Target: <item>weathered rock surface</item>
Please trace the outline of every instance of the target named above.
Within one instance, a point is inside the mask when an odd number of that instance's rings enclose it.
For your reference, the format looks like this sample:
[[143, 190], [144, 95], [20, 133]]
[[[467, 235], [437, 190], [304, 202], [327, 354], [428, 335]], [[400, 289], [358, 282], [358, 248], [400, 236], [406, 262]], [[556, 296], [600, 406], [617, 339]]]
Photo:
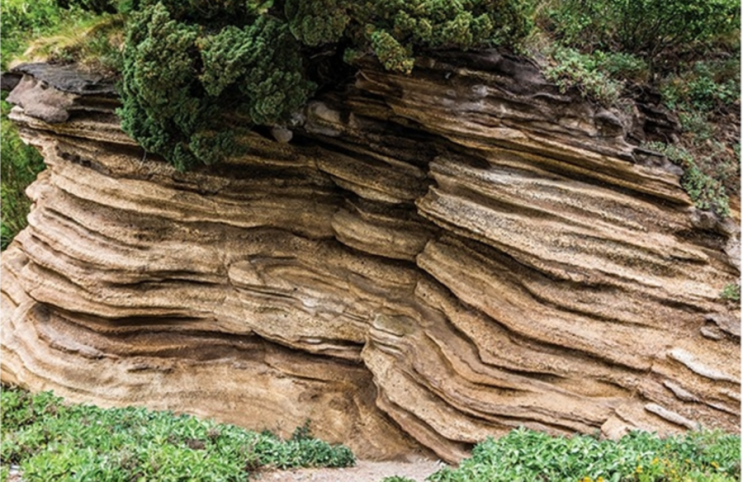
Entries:
[[625, 141], [626, 123], [614, 114], [558, 93], [528, 64], [495, 54], [422, 61], [411, 78], [365, 68], [346, 91], [326, 94], [307, 106], [304, 125], [246, 138], [247, 153], [213, 168], [182, 174], [142, 150], [119, 129], [109, 86], [64, 74], [28, 67], [13, 96], [18, 105], [11, 114], [27, 140], [41, 148], [49, 167], [27, 191], [35, 202], [28, 227], [2, 256], [2, 381], [102, 405], [138, 404], [205, 415], [251, 427], [290, 431], [309, 417], [318, 436], [350, 445], [362, 457], [391, 458], [429, 449], [450, 462], [463, 456], [474, 442], [521, 425], [553, 433], [596, 432], [615, 437], [634, 427], [670, 433], [700, 425], [740, 430], [740, 312], [718, 298], [722, 288], [738, 278], [737, 229], [731, 221], [704, 223], [679, 185], [678, 171], [663, 158], [638, 151]]

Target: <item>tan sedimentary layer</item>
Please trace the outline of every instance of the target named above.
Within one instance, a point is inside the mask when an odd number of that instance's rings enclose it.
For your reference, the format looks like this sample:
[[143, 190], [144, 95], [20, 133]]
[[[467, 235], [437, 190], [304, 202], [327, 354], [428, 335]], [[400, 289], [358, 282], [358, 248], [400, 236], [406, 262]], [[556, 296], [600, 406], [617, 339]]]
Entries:
[[[364, 68], [353, 87], [311, 102], [288, 144], [255, 134], [243, 138], [247, 152], [216, 167], [183, 174], [143, 152], [119, 130], [112, 95], [87, 95], [25, 75], [12, 115], [27, 140], [42, 149], [49, 169], [27, 190], [34, 201], [28, 227], [2, 256], [2, 381], [103, 405], [138, 404], [214, 417], [254, 428], [276, 429], [285, 434], [310, 417], [317, 436], [348, 444], [362, 457], [391, 458], [429, 449], [450, 462], [464, 456], [473, 443], [521, 425], [553, 433], [596, 432], [615, 437], [634, 427], [670, 433], [700, 425], [738, 431], [740, 423], [740, 311], [719, 298], [720, 290], [738, 277], [736, 227], [695, 210], [679, 186], [678, 171], [661, 158], [635, 149], [624, 140], [628, 120], [556, 92], [529, 65], [492, 54], [479, 60], [480, 69], [439, 59], [422, 61], [411, 78]], [[56, 94], [34, 95], [41, 86]]]

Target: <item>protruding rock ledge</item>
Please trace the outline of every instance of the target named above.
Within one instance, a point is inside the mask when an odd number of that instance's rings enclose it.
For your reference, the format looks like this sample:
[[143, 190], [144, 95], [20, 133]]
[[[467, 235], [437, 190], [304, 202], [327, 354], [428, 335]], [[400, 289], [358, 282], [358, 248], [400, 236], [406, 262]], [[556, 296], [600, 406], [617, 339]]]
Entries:
[[221, 165], [184, 174], [139, 149], [117, 126], [113, 87], [65, 68], [27, 66], [12, 96], [18, 104], [12, 114], [26, 140], [42, 149], [49, 168], [28, 190], [35, 203], [28, 227], [2, 256], [2, 380], [37, 390], [51, 389], [72, 400], [111, 405], [140, 404], [209, 416], [255, 428], [273, 428], [286, 434], [309, 418], [318, 437], [350, 444], [361, 457], [392, 458], [427, 449], [450, 461], [463, 457], [474, 442], [521, 425], [554, 433], [595, 432], [616, 437], [635, 427], [669, 433], [699, 425], [740, 430], [740, 311], [718, 299], [722, 288], [740, 276], [733, 251], [737, 229], [705, 228], [678, 182], [678, 172], [660, 160], [646, 161], [625, 138], [630, 126], [611, 113], [560, 94], [530, 65], [498, 53], [422, 60], [411, 78], [364, 67], [354, 87], [314, 100], [292, 132], [244, 138], [249, 150]]

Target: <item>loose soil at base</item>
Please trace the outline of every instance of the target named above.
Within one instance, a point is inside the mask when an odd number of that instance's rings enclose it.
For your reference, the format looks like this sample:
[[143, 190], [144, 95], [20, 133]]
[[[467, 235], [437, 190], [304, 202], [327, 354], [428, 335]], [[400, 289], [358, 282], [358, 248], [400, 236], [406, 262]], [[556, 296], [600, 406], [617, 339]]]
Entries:
[[[407, 477], [419, 482], [424, 482], [426, 477], [445, 466], [443, 462], [426, 459], [422, 459], [412, 462], [376, 462], [359, 460], [354, 467], [335, 469], [324, 468], [312, 469], [278, 470], [262, 470], [254, 480], [258, 482], [293, 482], [297, 481], [314, 482], [381, 482], [383, 478], [397, 475]], [[18, 466], [13, 466], [7, 482], [23, 482]]]
[[272, 471], [266, 470], [261, 472], [260, 478], [255, 479], [259, 482], [293, 482], [297, 481], [314, 482], [381, 482], [383, 478], [396, 475], [410, 478], [418, 482], [422, 482], [430, 475], [444, 466], [443, 462], [425, 459], [412, 462], [376, 462], [359, 460], [354, 467], [339, 469], [301, 469], [281, 471]]

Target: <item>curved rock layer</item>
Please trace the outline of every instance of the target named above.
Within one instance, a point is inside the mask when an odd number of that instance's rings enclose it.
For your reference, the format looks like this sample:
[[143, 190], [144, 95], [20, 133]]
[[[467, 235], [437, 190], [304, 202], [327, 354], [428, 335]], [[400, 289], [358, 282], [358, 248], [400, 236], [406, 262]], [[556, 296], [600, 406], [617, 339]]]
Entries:
[[679, 186], [678, 172], [665, 159], [626, 144], [627, 120], [556, 92], [531, 65], [490, 54], [420, 61], [412, 78], [364, 68], [347, 90], [325, 94], [307, 107], [303, 126], [285, 130], [245, 137], [246, 153], [216, 167], [183, 174], [145, 153], [118, 129], [113, 89], [90, 77], [39, 65], [19, 68], [24, 77], [10, 97], [17, 105], [12, 114], [26, 140], [41, 148], [49, 167], [28, 190], [35, 204], [27, 228], [2, 256], [2, 380], [37, 390], [51, 390], [71, 400], [110, 405], [136, 404], [204, 415], [250, 427], [276, 429], [285, 434], [309, 418], [318, 437], [349, 444], [361, 457], [394, 458], [426, 449], [449, 461], [459, 460], [478, 440], [521, 426], [561, 434], [601, 432], [613, 438], [634, 427], [670, 433], [700, 425], [740, 430], [740, 312], [719, 298], [722, 288], [739, 278], [735, 227], [696, 210]]

